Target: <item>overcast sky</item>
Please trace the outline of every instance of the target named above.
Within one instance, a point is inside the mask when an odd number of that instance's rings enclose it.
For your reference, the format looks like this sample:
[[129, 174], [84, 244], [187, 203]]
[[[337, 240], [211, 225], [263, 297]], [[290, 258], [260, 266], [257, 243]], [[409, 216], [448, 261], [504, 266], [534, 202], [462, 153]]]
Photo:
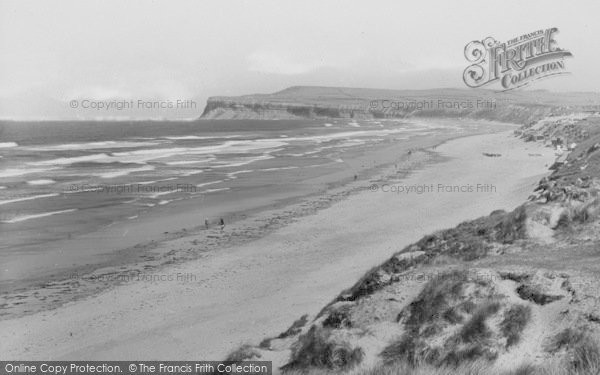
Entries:
[[[464, 87], [462, 73], [467, 64], [463, 54], [464, 46], [470, 41], [491, 36], [503, 41], [540, 29], [558, 27], [560, 31], [556, 38], [560, 47], [570, 50], [575, 57], [566, 61], [572, 75], [547, 79], [534, 87], [560, 91], [600, 91], [600, 52], [598, 46], [600, 35], [600, 2], [596, 0], [570, 2], [553, 0], [537, 1], [365, 1], [281, 1], [206, 1], [168, 0], [162, 1], [0, 0], [0, 118], [67, 118], [75, 116], [68, 104], [71, 99], [195, 100], [199, 107], [190, 111], [172, 111], [161, 115], [172, 118], [200, 115], [208, 96], [272, 92], [294, 85], [316, 85], [407, 89], [411, 88]], [[90, 111], [90, 118], [99, 115]]]

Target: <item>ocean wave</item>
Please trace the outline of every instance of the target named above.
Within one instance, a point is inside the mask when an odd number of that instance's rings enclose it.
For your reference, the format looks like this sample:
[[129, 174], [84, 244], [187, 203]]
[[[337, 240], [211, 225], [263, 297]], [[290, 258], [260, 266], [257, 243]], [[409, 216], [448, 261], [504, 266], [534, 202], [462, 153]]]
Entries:
[[25, 197], [16, 198], [5, 200], [0, 201], [0, 205], [2, 205], [19, 202], [37, 199], [52, 197], [59, 196], [59, 194], [57, 193], [51, 193], [47, 194], [44, 194]]
[[[62, 192], [65, 194], [76, 194], [80, 193], [93, 192], [105, 190], [103, 186], [90, 186], [92, 187], [84, 188], [80, 188]], [[76, 185], [71, 185], [74, 186]]]
[[198, 160], [178, 160], [174, 161], [164, 162], [165, 165], [186, 165], [193, 164], [208, 163], [217, 159], [214, 156], [202, 159]]
[[53, 183], [57, 182], [51, 179], [38, 179], [40, 180], [35, 180], [27, 181], [27, 184], [33, 186], [44, 185], [55, 184]]
[[149, 165], [138, 168], [132, 168], [128, 169], [114, 170], [108, 172], [96, 173], [90, 175], [95, 176], [106, 179], [124, 176], [128, 175], [132, 173], [146, 171], [150, 171], [155, 169], [155, 167], [150, 165]]
[[214, 193], [214, 192], [225, 191], [230, 190], [230, 188], [226, 188], [228, 187], [224, 188], [210, 189], [208, 189], [201, 192], [199, 193], [203, 194]]
[[105, 162], [110, 158], [106, 153], [102, 153], [98, 154], [87, 155], [74, 157], [66, 157], [36, 162], [29, 162], [26, 164], [33, 166], [38, 166], [61, 165], [68, 165], [76, 163], [93, 161], [96, 162]]
[[213, 168], [226, 168], [237, 167], [249, 164], [257, 161], [266, 160], [274, 158], [275, 157], [267, 154], [263, 154], [263, 155], [255, 157], [251, 157], [239, 158], [235, 160], [228, 162], [223, 162], [222, 164], [213, 166]]
[[18, 147], [18, 144], [15, 142], [0, 142], [0, 148], [11, 148]]
[[189, 171], [181, 172], [180, 176], [181, 175], [183, 177], [188, 177], [190, 176], [199, 174], [205, 172], [201, 170], [193, 170]]
[[[405, 128], [395, 128], [393, 129], [362, 130], [338, 132], [327, 134], [309, 136], [293, 137], [285, 138], [286, 142], [311, 142], [321, 143], [341, 139], [351, 138], [378, 137], [400, 133], [405, 133], [409, 130]], [[270, 139], [266, 139], [263, 141], [267, 141]]]
[[149, 195], [150, 198], [155, 199], [161, 196], [176, 193], [180, 191], [176, 190], [168, 190], [170, 191], [159, 192]]
[[270, 168], [260, 169], [257, 171], [273, 171], [284, 170], [297, 169], [300, 167], [296, 166], [290, 166], [286, 167], [278, 167]]
[[124, 152], [116, 152], [111, 154], [111, 157], [120, 162], [143, 163], [153, 160], [167, 158], [175, 156], [180, 157], [184, 155], [207, 154], [211, 154], [228, 147], [227, 142], [223, 144], [219, 145], [196, 147], [182, 147], [168, 148], [146, 149]]
[[16, 223], [33, 219], [41, 218], [54, 215], [67, 213], [77, 211], [77, 209], [68, 209], [66, 210], [54, 211], [37, 214], [30, 215], [26, 215], [18, 216], [14, 218], [8, 220], [4, 220], [0, 222], [10, 224], [12, 223]]
[[195, 147], [156, 148], [152, 149], [146, 149], [124, 152], [115, 152], [110, 155], [121, 160], [133, 157], [143, 157], [147, 160], [157, 159], [177, 155], [200, 155], [222, 153], [243, 153], [266, 149], [271, 149], [287, 145], [287, 143], [280, 140], [268, 139], [260, 140], [227, 141], [220, 144]]
[[227, 174], [227, 177], [230, 179], [236, 179], [238, 174], [242, 174], [251, 173], [255, 171], [253, 170], [241, 170], [239, 171], [231, 172]]
[[237, 138], [242, 137], [242, 135], [238, 135], [216, 136], [204, 136], [189, 135], [185, 136], [167, 136], [163, 137], [163, 138], [171, 140], [198, 140], [217, 139], [226, 139]]
[[133, 205], [137, 206], [148, 207], [152, 207], [156, 206], [155, 204], [151, 203], [133, 203]]
[[16, 177], [28, 174], [38, 173], [42, 173], [57, 169], [57, 166], [52, 168], [11, 168], [0, 171], [0, 177], [3, 178]]
[[216, 180], [218, 181], [214, 181], [198, 184], [197, 183], [196, 187], [201, 187], [215, 184], [220, 183], [225, 181], [222, 180]]
[[44, 146], [31, 146], [25, 147], [26, 150], [37, 151], [63, 151], [78, 150], [101, 149], [124, 148], [130, 148], [154, 146], [161, 143], [155, 142], [142, 142], [120, 141], [103, 141], [101, 142], [72, 143]]
[[210, 139], [213, 137], [205, 137], [189, 135], [190, 136], [167, 136], [163, 137], [166, 139], [173, 140], [195, 140]]
[[218, 153], [247, 153], [271, 149], [275, 149], [288, 144], [279, 140], [266, 139], [263, 140], [226, 141], [220, 144], [214, 145], [195, 147], [153, 148], [110, 153], [100, 153], [89, 155], [70, 157], [65, 157], [47, 160], [32, 162], [28, 162], [27, 165], [35, 166], [70, 165], [77, 163], [91, 162], [96, 163], [124, 163], [145, 164], [149, 161], [176, 156], [180, 158], [186, 155], [210, 155]]
[[[357, 139], [351, 139], [343, 142], [331, 145], [318, 147], [311, 151], [308, 151], [304, 153], [298, 154], [288, 154], [285, 156], [304, 156], [317, 154], [323, 151], [328, 149], [343, 148], [353, 147], [363, 145], [367, 143], [366, 141]], [[379, 141], [381, 139], [373, 139]]]
[[137, 184], [142, 185], [155, 184], [153, 183], [168, 181], [175, 180], [178, 178], [176, 177], [169, 177], [171, 178], [159, 179], [160, 180], [145, 181], [134, 183]]

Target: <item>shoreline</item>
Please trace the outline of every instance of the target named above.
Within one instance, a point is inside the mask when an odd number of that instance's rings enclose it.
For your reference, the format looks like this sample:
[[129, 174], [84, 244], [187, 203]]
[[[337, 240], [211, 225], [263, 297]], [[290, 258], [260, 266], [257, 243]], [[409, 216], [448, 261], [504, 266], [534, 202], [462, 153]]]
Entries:
[[[396, 180], [405, 182], [430, 180], [446, 172], [447, 178], [457, 182], [468, 180], [476, 171], [465, 167], [478, 151], [502, 147], [498, 140], [519, 156], [502, 161], [501, 173], [490, 173], [489, 166], [478, 171], [500, 180], [512, 191], [491, 202], [471, 197], [435, 196], [453, 207], [439, 206], [426, 197], [400, 203], [405, 212], [398, 213], [390, 196], [366, 192], [355, 194], [311, 215], [301, 217], [256, 240], [226, 248], [200, 259], [169, 266], [172, 273], [200, 275], [200, 280], [189, 281], [128, 283], [105, 291], [92, 297], [67, 304], [57, 309], [0, 321], [0, 330], [16, 333], [25, 326], [33, 328], [30, 335], [9, 341], [10, 346], [0, 350], [7, 356], [29, 355], [50, 356], [54, 358], [127, 358], [143, 356], [150, 358], [184, 358], [191, 355], [219, 358], [246, 340], [254, 340], [283, 331], [296, 318], [305, 313], [313, 314], [340, 291], [354, 282], [370, 267], [379, 263], [399, 249], [431, 231], [450, 226], [501, 207], [508, 208], [521, 204], [541, 175], [549, 173], [543, 165], [553, 158], [550, 151], [538, 145], [523, 147], [524, 143], [506, 132], [498, 133], [462, 137], [446, 143], [437, 150], [445, 159]], [[47, 322], [57, 320], [59, 315], [77, 320], [77, 332], [67, 333], [71, 329], [63, 322], [48, 326]], [[428, 224], [410, 229], [410, 213], [427, 216], [419, 220]], [[544, 153], [544, 158], [526, 158], [529, 147]], [[477, 158], [483, 164], [498, 162], [500, 158]], [[155, 350], [152, 342], [166, 335], [167, 339]], [[184, 350], [176, 351], [179, 340], [189, 345]], [[457, 144], [472, 146], [464, 152], [455, 149]], [[109, 330], [97, 323], [103, 321], [117, 328]], [[515, 165], [513, 158], [523, 158], [528, 162]], [[116, 344], [115, 329], [124, 335]], [[127, 319], [138, 321], [130, 326], [122, 326]], [[447, 217], [436, 217], [435, 213], [448, 211]], [[382, 211], [389, 216], [390, 221], [381, 220]], [[214, 342], [204, 342], [203, 337], [211, 337]], [[144, 316], [133, 319], [132, 314], [139, 314]], [[482, 144], [487, 138], [495, 141]], [[458, 168], [452, 173], [447, 169]]]
[[[0, 313], [0, 320], [35, 313], [39, 311], [52, 310], [65, 304], [95, 295], [105, 290], [116, 287], [128, 282], [141, 279], [137, 275], [156, 273], [173, 264], [179, 264], [203, 258], [206, 254], [260, 239], [278, 229], [306, 216], [311, 215], [367, 188], [366, 180], [352, 182], [340, 183], [329, 192], [320, 192], [303, 196], [286, 198], [268, 205], [249, 209], [236, 214], [229, 212], [223, 215], [229, 223], [225, 232], [220, 231], [215, 224], [210, 230], [198, 229], [194, 230], [184, 229], [171, 234], [168, 238], [141, 243], [116, 251], [117, 255], [111, 261], [60, 273], [50, 278], [42, 278], [28, 282], [4, 293], [2, 297], [9, 302], [3, 307], [14, 311]], [[431, 152], [418, 152], [422, 155], [414, 153], [410, 166], [405, 166], [403, 175], [408, 176], [416, 169], [433, 162]], [[179, 251], [176, 258], [164, 259], [174, 253], [174, 248], [183, 248], [187, 243], [204, 248], [192, 253]], [[79, 290], [82, 285], [96, 284], [83, 292]], [[30, 306], [27, 310], [18, 309], [17, 304]], [[244, 230], [242, 234], [231, 234], [231, 227], [235, 233]], [[37, 308], [31, 308], [32, 302]]]
[[[382, 159], [387, 161], [363, 169], [358, 180], [353, 181], [351, 177], [338, 172], [336, 177], [314, 177], [305, 182], [321, 188], [302, 195], [279, 194], [278, 199], [273, 199], [272, 191], [257, 198], [262, 200], [260, 205], [249, 206], [237, 212], [229, 202], [220, 202], [226, 208], [219, 213], [227, 221], [227, 228], [223, 233], [214, 225], [208, 230], [204, 230], [204, 225], [186, 226], [193, 220], [205, 214], [204, 207], [191, 209], [182, 204], [169, 207], [165, 210], [153, 213], [141, 221], [116, 223], [96, 232], [48, 245], [59, 250], [63, 262], [70, 261], [67, 254], [72, 253], [78, 254], [83, 249], [89, 249], [89, 244], [101, 242], [107, 249], [95, 255], [101, 260], [94, 264], [67, 268], [63, 271], [16, 283], [0, 283], [3, 287], [2, 296], [6, 301], [0, 320], [54, 309], [66, 303], [82, 299], [139, 278], [139, 275], [161, 272], [161, 268], [202, 258], [215, 251], [257, 240], [280, 228], [305, 216], [313, 214], [369, 187], [373, 179], [408, 176], [416, 169], [438, 162], [439, 156], [431, 150], [450, 141], [467, 136], [482, 134], [491, 134], [489, 127], [498, 126], [502, 128], [496, 132], [512, 128], [512, 124], [486, 122], [474, 130], [466, 130], [456, 133], [442, 132], [433, 136], [425, 135], [413, 137], [408, 141], [391, 141], [384, 146], [360, 151], [351, 161], [353, 165], [374, 163]], [[39, 256], [49, 262], [56, 262], [52, 251]], [[452, 121], [432, 120], [443, 124], [447, 126]], [[422, 151], [407, 155], [409, 149]], [[481, 123], [466, 121], [471, 125]]]

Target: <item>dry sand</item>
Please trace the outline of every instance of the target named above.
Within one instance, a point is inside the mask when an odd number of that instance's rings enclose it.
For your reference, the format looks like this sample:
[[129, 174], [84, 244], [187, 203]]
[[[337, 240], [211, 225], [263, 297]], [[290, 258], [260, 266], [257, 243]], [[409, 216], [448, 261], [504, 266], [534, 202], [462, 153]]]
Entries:
[[[429, 232], [453, 226], [465, 220], [488, 214], [495, 209], [512, 209], [523, 202], [554, 159], [552, 150], [531, 143], [525, 144], [507, 132], [456, 139], [437, 147], [436, 151], [450, 158], [414, 173], [401, 181], [371, 181], [380, 188], [374, 192], [366, 189], [310, 216], [306, 216], [255, 241], [207, 254], [204, 258], [166, 268], [154, 275], [164, 277], [163, 281], [135, 281], [113, 288], [95, 296], [68, 304], [56, 309], [0, 321], [0, 357], [7, 359], [71, 359], [86, 360], [153, 359], [219, 360], [238, 345], [247, 342], [256, 343], [266, 336], [273, 336], [284, 330], [297, 318], [306, 313], [315, 314], [343, 289], [349, 287], [370, 268]], [[461, 185], [493, 184], [496, 192], [400, 194], [381, 192], [384, 184], [395, 185], [432, 184]], [[501, 157], [485, 157], [484, 152], [501, 154]]]

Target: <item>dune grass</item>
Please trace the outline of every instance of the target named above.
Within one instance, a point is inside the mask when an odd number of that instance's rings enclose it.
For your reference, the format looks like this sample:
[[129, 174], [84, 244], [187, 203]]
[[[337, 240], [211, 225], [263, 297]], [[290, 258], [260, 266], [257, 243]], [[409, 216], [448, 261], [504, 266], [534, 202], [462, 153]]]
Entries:
[[523, 330], [531, 318], [531, 309], [529, 306], [518, 304], [519, 305], [514, 305], [509, 309], [505, 311], [503, 319], [500, 325], [501, 332], [507, 338], [506, 346], [507, 348], [519, 343], [521, 336]]
[[439, 276], [426, 284], [424, 288], [413, 302], [409, 306], [407, 313], [408, 317], [405, 323], [410, 328], [417, 328], [428, 322], [435, 320], [445, 311], [451, 307], [449, 301], [455, 298], [462, 293], [464, 284], [468, 277], [466, 271], [460, 270], [456, 270]]
[[549, 353], [555, 353], [563, 349], [567, 350], [574, 347], [578, 343], [583, 341], [586, 335], [583, 329], [579, 328], [572, 327], [568, 327], [560, 332], [553, 336], [548, 344], [545, 348]]
[[[413, 366], [424, 364], [439, 366], [454, 365], [471, 362], [478, 359], [492, 360], [497, 356], [487, 341], [492, 334], [485, 321], [499, 311], [502, 304], [489, 296], [473, 300], [469, 299], [465, 300], [463, 294], [468, 286], [487, 289], [488, 284], [481, 280], [470, 280], [466, 270], [456, 270], [447, 273], [427, 283], [419, 295], [401, 314], [399, 320], [404, 322], [406, 330], [402, 337], [388, 345], [381, 353], [384, 363], [391, 364], [401, 361]], [[457, 325], [457, 332], [440, 340], [434, 337], [443, 334], [446, 327]], [[432, 345], [432, 341], [438, 344]]]
[[459, 332], [458, 336], [462, 342], [469, 343], [474, 343], [486, 338], [491, 334], [486, 324], [486, 320], [500, 309], [500, 303], [494, 301], [486, 303], [479, 307], [477, 309], [469, 320], [464, 325]]
[[260, 348], [266, 349], [270, 348], [272, 340], [277, 339], [282, 339], [299, 334], [304, 326], [308, 323], [308, 316], [309, 315], [305, 314], [291, 324], [292, 325], [285, 331], [281, 333], [277, 336], [273, 338], [272, 337], [268, 337], [262, 340], [259, 345]]
[[238, 362], [249, 360], [255, 358], [259, 358], [262, 356], [257, 349], [253, 346], [249, 344], [244, 344], [239, 347], [233, 351], [226, 357], [225, 361]]
[[598, 347], [593, 345], [587, 347], [573, 357], [579, 360], [577, 366], [567, 358], [558, 358], [539, 364], [527, 363], [516, 364], [513, 368], [501, 369], [495, 367], [487, 361], [478, 360], [466, 362], [456, 365], [435, 366], [423, 363], [415, 365], [410, 364], [405, 361], [400, 361], [390, 364], [383, 364], [367, 369], [359, 369], [349, 372], [334, 371], [326, 369], [294, 370], [285, 372], [285, 375], [338, 375], [342, 374], [355, 375], [598, 375], [600, 371], [600, 363]]
[[305, 370], [315, 368], [334, 370], [347, 370], [352, 368], [362, 361], [364, 353], [361, 348], [353, 348], [348, 344], [334, 339], [331, 334], [333, 330], [314, 326], [308, 332], [300, 336], [292, 351], [291, 361], [286, 365], [283, 368], [286, 373], [290, 370]]

